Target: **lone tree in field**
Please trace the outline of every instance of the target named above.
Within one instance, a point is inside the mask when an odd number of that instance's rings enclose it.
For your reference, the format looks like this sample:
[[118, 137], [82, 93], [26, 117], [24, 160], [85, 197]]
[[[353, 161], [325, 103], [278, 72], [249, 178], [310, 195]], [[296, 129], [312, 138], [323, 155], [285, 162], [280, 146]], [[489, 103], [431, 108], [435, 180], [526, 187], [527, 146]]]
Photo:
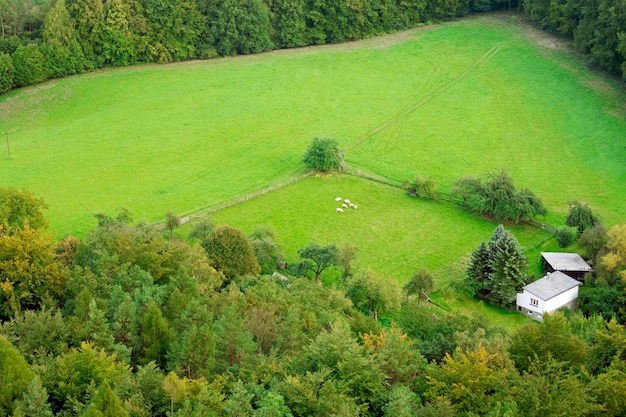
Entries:
[[304, 248], [298, 250], [298, 254], [301, 259], [301, 261], [307, 271], [311, 271], [315, 274], [314, 278], [316, 282], [319, 282], [319, 278], [322, 272], [329, 267], [336, 265], [338, 259], [339, 251], [338, 247], [335, 245], [331, 245], [323, 247], [316, 244], [312, 244]]
[[315, 170], [325, 172], [334, 169], [338, 169], [341, 163], [337, 141], [329, 138], [319, 138], [317, 137], [313, 139], [304, 155], [303, 160], [309, 167]]
[[527, 282], [526, 272], [528, 264], [523, 250], [514, 236], [500, 224], [495, 230], [488, 244], [482, 243], [477, 250], [472, 253], [470, 265], [467, 271], [467, 276], [470, 286], [478, 297], [495, 305], [505, 305], [511, 302], [517, 293]]

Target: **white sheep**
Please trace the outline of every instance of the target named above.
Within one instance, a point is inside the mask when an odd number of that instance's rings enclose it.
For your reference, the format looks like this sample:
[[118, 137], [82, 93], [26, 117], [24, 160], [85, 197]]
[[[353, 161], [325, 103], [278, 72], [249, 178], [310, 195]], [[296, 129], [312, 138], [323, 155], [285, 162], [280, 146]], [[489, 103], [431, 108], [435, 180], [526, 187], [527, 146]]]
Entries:
[[343, 209], [344, 208], [348, 208], [349, 207], [345, 204], [342, 204]]
[[342, 213], [345, 211], [341, 208], [337, 208], [336, 211]]
[[351, 203], [348, 205], [352, 208], [353, 208], [356, 206], [352, 203]]
[[347, 204], [350, 204], [350, 200], [346, 199], [343, 201]]
[[358, 207], [359, 206], [355, 205], [353, 207], [356, 211]]
[[336, 196], [335, 201], [341, 201], [342, 199], [342, 197], [337, 197]]

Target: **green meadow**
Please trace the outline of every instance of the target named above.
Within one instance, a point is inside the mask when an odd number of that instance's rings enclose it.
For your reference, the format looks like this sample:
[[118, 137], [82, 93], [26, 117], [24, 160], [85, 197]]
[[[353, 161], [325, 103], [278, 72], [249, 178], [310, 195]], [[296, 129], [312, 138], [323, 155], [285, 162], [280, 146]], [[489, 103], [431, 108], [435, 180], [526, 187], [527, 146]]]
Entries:
[[[70, 233], [81, 235], [95, 225], [94, 212], [111, 213], [122, 206], [130, 209], [138, 220], [157, 221], [169, 210], [182, 215], [201, 212], [306, 172], [300, 158], [313, 136], [335, 137], [345, 151], [346, 162], [396, 181], [420, 175], [438, 180], [443, 192], [464, 175], [480, 175], [505, 167], [520, 187], [528, 187], [540, 195], [552, 213], [545, 221], [559, 225], [572, 198], [588, 201], [610, 225], [624, 221], [626, 199], [621, 197], [626, 180], [625, 93], [615, 82], [588, 70], [558, 41], [542, 38], [508, 14], [491, 14], [347, 44], [278, 51], [259, 55], [165, 65], [130, 67], [57, 80], [12, 93], [0, 99], [0, 116], [10, 147], [10, 160], [1, 141], [0, 185], [29, 189], [47, 200], [52, 232], [58, 237]], [[273, 206], [273, 196], [264, 204]]]

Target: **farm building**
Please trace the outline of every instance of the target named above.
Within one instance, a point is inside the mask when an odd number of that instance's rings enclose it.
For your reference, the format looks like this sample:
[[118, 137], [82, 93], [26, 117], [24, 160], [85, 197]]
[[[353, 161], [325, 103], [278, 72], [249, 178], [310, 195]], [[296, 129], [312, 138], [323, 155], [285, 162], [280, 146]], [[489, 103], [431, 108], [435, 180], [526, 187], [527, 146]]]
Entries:
[[531, 317], [536, 320], [542, 321], [544, 313], [551, 313], [563, 307], [567, 307], [571, 309], [575, 308], [577, 304], [578, 288], [581, 284], [579, 281], [559, 271], [548, 273], [542, 278], [523, 287], [523, 292], [517, 294], [516, 303], [518, 311]]
[[582, 282], [586, 273], [592, 272], [592, 268], [581, 256], [576, 253], [546, 252], [541, 252], [543, 268], [548, 273], [558, 271], [562, 272]]

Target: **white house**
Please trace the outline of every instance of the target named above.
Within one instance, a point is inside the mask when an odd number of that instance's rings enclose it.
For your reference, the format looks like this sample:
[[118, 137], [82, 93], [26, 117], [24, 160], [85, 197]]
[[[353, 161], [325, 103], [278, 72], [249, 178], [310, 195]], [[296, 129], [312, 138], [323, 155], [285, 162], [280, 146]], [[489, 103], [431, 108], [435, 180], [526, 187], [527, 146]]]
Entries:
[[518, 311], [531, 317], [536, 320], [541, 321], [544, 313], [551, 313], [563, 307], [576, 308], [578, 293], [578, 288], [581, 284], [579, 281], [559, 271], [548, 273], [545, 277], [544, 277], [523, 287], [523, 292], [517, 294], [516, 304]]

